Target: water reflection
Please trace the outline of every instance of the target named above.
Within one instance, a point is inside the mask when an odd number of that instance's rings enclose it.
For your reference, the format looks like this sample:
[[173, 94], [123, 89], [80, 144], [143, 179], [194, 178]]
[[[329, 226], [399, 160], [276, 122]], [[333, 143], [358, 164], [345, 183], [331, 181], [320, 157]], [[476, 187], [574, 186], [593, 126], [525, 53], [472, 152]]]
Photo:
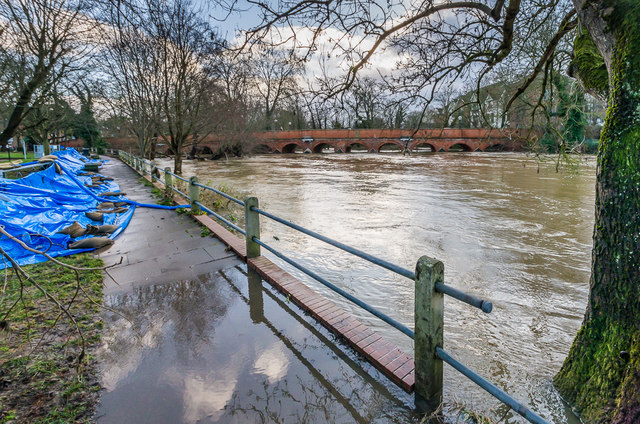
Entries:
[[[411, 269], [420, 255], [433, 256], [445, 262], [445, 279], [449, 284], [493, 301], [495, 311], [488, 317], [453, 300], [445, 300], [445, 349], [522, 401], [533, 406], [548, 420], [558, 423], [576, 422], [550, 384], [569, 348], [582, 319], [587, 299], [594, 203], [595, 163], [591, 159], [576, 169], [556, 173], [553, 161], [540, 163], [521, 154], [470, 153], [402, 156], [362, 154], [326, 155], [269, 155], [225, 162], [186, 162], [184, 173], [233, 186], [236, 190], [258, 196], [262, 208], [306, 227]], [[409, 326], [413, 327], [413, 283], [265, 219], [261, 223], [263, 237], [278, 249], [345, 289]], [[447, 368], [445, 372], [445, 399], [460, 399], [497, 418], [503, 414], [502, 406], [462, 376]], [[414, 349], [410, 340], [292, 269], [288, 270], [409, 352]], [[508, 414], [506, 422], [520, 421]]]
[[326, 331], [317, 328], [280, 295], [265, 289], [254, 273], [248, 275], [243, 267], [230, 269], [202, 276], [197, 280], [142, 287], [128, 293], [109, 296], [106, 303], [115, 312], [106, 317], [105, 334], [99, 357], [102, 363], [105, 389], [97, 413], [99, 423], [290, 422], [416, 422], [420, 419], [411, 412], [411, 398], [389, 383], [366, 363], [361, 363], [355, 355], [345, 353], [335, 345]]

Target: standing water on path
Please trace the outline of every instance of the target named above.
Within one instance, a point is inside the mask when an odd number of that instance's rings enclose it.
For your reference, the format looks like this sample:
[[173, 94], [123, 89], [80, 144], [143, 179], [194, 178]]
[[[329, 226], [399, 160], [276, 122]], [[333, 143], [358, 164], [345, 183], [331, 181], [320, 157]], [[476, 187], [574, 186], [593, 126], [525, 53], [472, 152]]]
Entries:
[[[184, 162], [183, 175], [198, 175], [201, 183], [217, 186], [221, 183], [258, 198], [262, 209], [411, 270], [420, 256], [427, 255], [441, 260], [445, 266], [445, 283], [493, 302], [494, 310], [489, 315], [445, 296], [445, 350], [553, 423], [579, 422], [554, 391], [551, 380], [559, 369], [581, 324], [587, 300], [594, 211], [595, 161], [589, 158], [577, 167], [556, 173], [552, 157], [542, 161], [520, 154], [449, 154], [411, 156], [371, 154], [317, 155], [271, 155], [216, 162]], [[262, 240], [413, 329], [413, 282], [266, 219], [261, 218]], [[462, 402], [467, 408], [499, 419], [507, 413], [507, 422], [521, 422], [520, 418], [453, 369], [445, 365], [445, 402], [450, 406]], [[409, 353], [413, 352], [412, 340], [300, 273], [285, 267], [319, 292], [323, 293]], [[160, 167], [173, 165], [169, 160], [157, 161]]]

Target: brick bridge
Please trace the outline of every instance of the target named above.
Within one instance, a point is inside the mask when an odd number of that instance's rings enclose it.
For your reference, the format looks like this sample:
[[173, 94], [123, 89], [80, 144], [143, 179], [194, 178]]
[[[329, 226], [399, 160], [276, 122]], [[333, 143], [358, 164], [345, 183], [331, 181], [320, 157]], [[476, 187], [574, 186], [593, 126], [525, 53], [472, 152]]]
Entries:
[[[437, 152], [456, 151], [519, 150], [521, 137], [513, 130], [463, 129], [428, 129], [420, 130], [414, 134], [412, 130], [388, 129], [319, 130], [275, 131], [254, 133], [254, 152], [292, 153], [301, 151], [307, 153], [320, 153], [328, 151], [333, 151], [337, 153], [347, 153], [353, 150], [360, 150], [375, 153], [383, 151], [428, 151]], [[201, 144], [200, 148], [208, 147], [206, 142]]]
[[[387, 151], [408, 152], [484, 151], [489, 150], [515, 151], [520, 150], [523, 133], [516, 130], [474, 129], [459, 129], [446, 128], [442, 129], [423, 129], [413, 134], [413, 130], [391, 129], [315, 130], [276, 131], [249, 133], [247, 139], [253, 144], [252, 153], [293, 153], [297, 152], [316, 153], [328, 152], [347, 153], [352, 151], [383, 152]], [[211, 155], [219, 149], [219, 136], [212, 135], [206, 138], [197, 145], [195, 154], [200, 155]], [[128, 150], [138, 146], [133, 138], [114, 138], [107, 139], [113, 148]], [[170, 154], [166, 146], [158, 145], [158, 152]], [[190, 153], [192, 148], [185, 146], [185, 153]]]

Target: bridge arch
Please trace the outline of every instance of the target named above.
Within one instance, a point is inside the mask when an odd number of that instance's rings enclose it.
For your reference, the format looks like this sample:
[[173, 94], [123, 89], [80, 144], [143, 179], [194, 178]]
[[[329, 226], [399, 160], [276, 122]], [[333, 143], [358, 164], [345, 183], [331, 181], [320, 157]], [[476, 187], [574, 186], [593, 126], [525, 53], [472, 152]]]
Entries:
[[418, 153], [435, 152], [437, 151], [436, 146], [432, 144], [427, 142], [421, 142], [417, 144], [412, 148], [412, 152]]
[[367, 152], [368, 150], [366, 146], [361, 143], [357, 142], [353, 142], [346, 145], [345, 151], [346, 153], [350, 153], [354, 151], [359, 152]]
[[327, 153], [328, 151], [335, 152], [335, 147], [330, 144], [326, 143], [319, 143], [313, 147], [312, 152], [315, 153]]
[[404, 151], [404, 146], [398, 142], [392, 141], [382, 143], [376, 150], [378, 153], [391, 152], [395, 153]]
[[472, 148], [466, 144], [464, 143], [457, 143], [455, 144], [450, 146], [447, 150], [449, 152], [471, 152]]
[[213, 153], [213, 152], [210, 147], [206, 146], [203, 146], [200, 153], [204, 155], [212, 155]]
[[497, 144], [493, 144], [486, 148], [484, 151], [489, 152], [501, 152], [507, 150], [507, 148], [504, 144], [500, 143], [495, 143]]
[[282, 153], [286, 154], [291, 153], [304, 152], [305, 148], [302, 146], [296, 143], [290, 143], [285, 145], [282, 149]]
[[271, 147], [269, 145], [265, 144], [255, 144], [251, 150], [252, 154], [261, 154], [272, 153], [273, 151]]

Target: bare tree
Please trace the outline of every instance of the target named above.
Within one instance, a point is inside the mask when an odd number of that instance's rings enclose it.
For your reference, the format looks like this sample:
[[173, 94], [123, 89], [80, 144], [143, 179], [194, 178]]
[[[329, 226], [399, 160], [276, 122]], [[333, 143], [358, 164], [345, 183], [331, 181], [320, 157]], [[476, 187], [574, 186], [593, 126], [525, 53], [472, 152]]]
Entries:
[[0, 68], [3, 72], [0, 78], [0, 93], [10, 98], [6, 124], [0, 136], [0, 145], [4, 146], [13, 135], [34, 105], [40, 104], [61, 80], [84, 65], [88, 54], [92, 51], [92, 45], [88, 41], [88, 36], [94, 29], [96, 24], [85, 15], [89, 5], [85, 0], [0, 0]]
[[203, 137], [211, 132], [212, 128], [208, 119], [203, 115], [203, 107], [206, 102], [207, 88], [212, 85], [213, 60], [220, 52], [220, 45], [217, 36], [209, 25], [198, 17], [197, 11], [189, 0], [178, 0], [171, 2], [160, 0], [148, 0], [151, 27], [154, 31], [156, 46], [156, 58], [155, 63], [159, 70], [161, 85], [161, 96], [160, 101], [161, 119], [159, 123], [160, 135], [170, 147], [174, 155], [174, 169], [176, 173], [181, 173], [183, 150], [195, 136]]
[[190, 0], [142, 0], [138, 2], [114, 2], [107, 17], [113, 28], [108, 37], [108, 56], [113, 59], [109, 72], [113, 80], [117, 98], [131, 120], [132, 129], [137, 135], [140, 149], [143, 154], [149, 154], [155, 137], [165, 141], [174, 157], [174, 172], [181, 173], [184, 149], [208, 135], [215, 126], [205, 113], [207, 109], [216, 70], [215, 59], [220, 53], [222, 45], [217, 35], [207, 22], [200, 18], [198, 10]]
[[348, 126], [356, 128], [382, 128], [384, 125], [385, 96], [381, 95], [382, 86], [373, 79], [369, 77], [357, 78], [352, 85], [346, 91], [342, 99], [343, 107], [348, 110], [351, 118]]
[[275, 111], [287, 100], [293, 97], [299, 90], [296, 78], [301, 75], [303, 67], [301, 59], [296, 56], [293, 50], [265, 44], [260, 42], [253, 46], [251, 61], [251, 68], [253, 72], [253, 86], [258, 96], [261, 100], [261, 106], [264, 112], [264, 128], [269, 129], [275, 129], [273, 120]]
[[153, 150], [151, 146], [157, 131], [157, 126], [159, 111], [159, 77], [154, 58], [154, 40], [147, 30], [145, 14], [128, 2], [106, 3], [102, 19], [110, 24], [103, 33], [104, 51], [104, 68], [109, 76], [107, 88], [102, 90], [103, 98], [108, 101], [115, 115], [122, 115], [128, 118], [126, 122], [136, 137], [140, 155], [147, 158]]

